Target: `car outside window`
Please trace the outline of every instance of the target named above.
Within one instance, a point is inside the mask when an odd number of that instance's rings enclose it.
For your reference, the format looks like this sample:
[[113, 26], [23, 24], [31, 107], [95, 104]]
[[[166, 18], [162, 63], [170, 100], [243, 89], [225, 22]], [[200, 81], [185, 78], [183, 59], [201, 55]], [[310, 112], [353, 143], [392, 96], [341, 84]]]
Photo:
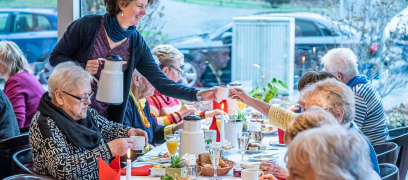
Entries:
[[14, 32], [24, 32], [31, 31], [31, 30], [33, 27], [33, 15], [31, 14], [24, 13], [20, 13], [16, 15], [15, 20], [14, 28]]
[[317, 23], [317, 25], [322, 31], [325, 37], [326, 36], [338, 36], [338, 34], [335, 34], [337, 33], [333, 31], [335, 30], [332, 30], [323, 25], [319, 23]]
[[313, 22], [311, 22], [300, 20], [296, 20], [295, 25], [295, 36], [297, 37], [304, 36], [302, 37], [311, 36], [322, 36], [322, 35], [320, 31]]
[[7, 24], [7, 20], [9, 16], [9, 13], [0, 13], [0, 33], [4, 33], [8, 32]]
[[37, 22], [37, 23], [33, 30], [36, 31], [48, 30], [52, 30], [53, 29], [52, 25], [50, 21], [46, 16], [40, 15], [35, 15]]

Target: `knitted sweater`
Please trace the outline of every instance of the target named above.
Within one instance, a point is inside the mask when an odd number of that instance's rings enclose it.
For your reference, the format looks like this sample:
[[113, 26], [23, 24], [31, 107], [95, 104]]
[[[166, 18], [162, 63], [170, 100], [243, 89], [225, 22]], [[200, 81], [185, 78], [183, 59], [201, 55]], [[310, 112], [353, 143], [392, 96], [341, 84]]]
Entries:
[[354, 121], [358, 127], [371, 143], [387, 141], [390, 138], [386, 121], [386, 119], [382, 102], [381, 97], [374, 87], [370, 86], [372, 85], [366, 81], [364, 76], [356, 76], [350, 80], [347, 84], [352, 89], [355, 94], [355, 98], [356, 116]]
[[[159, 125], [163, 125], [166, 126], [172, 124], [176, 124], [181, 121], [182, 121], [183, 116], [181, 118], [179, 113], [175, 113], [180, 110], [182, 105], [180, 101], [176, 98], [174, 98], [167, 96], [162, 95], [159, 91], [155, 90], [153, 96], [147, 97], [148, 102], [150, 106], [150, 111], [156, 118], [156, 120]], [[205, 118], [204, 115], [205, 111], [201, 111], [195, 115], [202, 117], [200, 118]]]

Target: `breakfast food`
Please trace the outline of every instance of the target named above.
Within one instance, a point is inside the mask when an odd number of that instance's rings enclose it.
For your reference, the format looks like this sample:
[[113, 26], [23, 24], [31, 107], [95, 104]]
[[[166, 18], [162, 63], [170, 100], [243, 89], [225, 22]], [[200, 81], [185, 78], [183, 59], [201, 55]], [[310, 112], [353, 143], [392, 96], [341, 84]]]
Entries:
[[255, 151], [266, 150], [266, 146], [259, 143], [249, 143], [248, 146], [247, 150], [251, 151]]
[[247, 169], [252, 168], [255, 166], [251, 164], [241, 163], [240, 164], [241, 167]]
[[[207, 167], [211, 166], [211, 168], [213, 167], [211, 161], [209, 153], [201, 153], [203, 154], [199, 154], [199, 161], [198, 161], [200, 166], [205, 167]], [[222, 160], [220, 160], [219, 166], [222, 168], [227, 167], [229, 166]]]
[[161, 158], [170, 158], [170, 156], [168, 152], [165, 153], [165, 154], [160, 157]]
[[154, 168], [166, 168], [168, 166], [161, 164], [160, 165], [156, 165], [152, 167]]

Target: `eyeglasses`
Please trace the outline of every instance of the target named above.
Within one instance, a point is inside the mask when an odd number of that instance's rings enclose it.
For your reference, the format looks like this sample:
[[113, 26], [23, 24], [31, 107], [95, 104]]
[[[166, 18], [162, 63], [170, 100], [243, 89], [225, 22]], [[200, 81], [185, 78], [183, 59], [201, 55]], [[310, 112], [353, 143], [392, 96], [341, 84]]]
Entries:
[[84, 102], [89, 99], [91, 98], [94, 93], [92, 90], [89, 94], [87, 94], [83, 97], [79, 97], [71, 94], [64, 91], [60, 90], [62, 92], [80, 101], [80, 102]]
[[176, 70], [177, 70], [179, 75], [183, 73], [183, 70], [177, 68], [171, 65], [167, 65], [167, 66]]

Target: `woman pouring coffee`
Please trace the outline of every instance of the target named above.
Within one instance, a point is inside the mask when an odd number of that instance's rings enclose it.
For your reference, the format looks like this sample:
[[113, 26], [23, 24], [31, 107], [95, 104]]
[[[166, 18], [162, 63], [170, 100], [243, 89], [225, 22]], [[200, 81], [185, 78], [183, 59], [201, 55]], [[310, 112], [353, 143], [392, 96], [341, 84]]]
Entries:
[[[106, 15], [94, 15], [86, 16], [72, 23], [54, 49], [50, 58], [50, 63], [53, 67], [62, 62], [73, 61], [80, 63], [83, 68], [99, 79], [100, 73], [103, 68], [103, 64], [96, 59], [101, 58], [105, 58], [112, 55], [118, 55], [128, 63], [123, 66], [124, 76], [124, 81], [123, 96], [124, 102], [119, 105], [110, 105], [96, 101], [94, 97], [91, 100], [91, 106], [105, 117], [116, 122], [122, 123], [126, 105], [128, 101], [130, 87], [132, 74], [135, 68], [160, 92], [165, 95], [190, 101], [205, 100], [215, 100], [214, 89], [199, 91], [193, 88], [183, 86], [167, 78], [155, 63], [150, 50], [140, 33], [136, 30], [136, 26], [145, 14], [147, 5], [154, 3], [154, 0], [105, 0], [106, 10]], [[97, 93], [97, 83], [92, 83], [92, 90]]]

